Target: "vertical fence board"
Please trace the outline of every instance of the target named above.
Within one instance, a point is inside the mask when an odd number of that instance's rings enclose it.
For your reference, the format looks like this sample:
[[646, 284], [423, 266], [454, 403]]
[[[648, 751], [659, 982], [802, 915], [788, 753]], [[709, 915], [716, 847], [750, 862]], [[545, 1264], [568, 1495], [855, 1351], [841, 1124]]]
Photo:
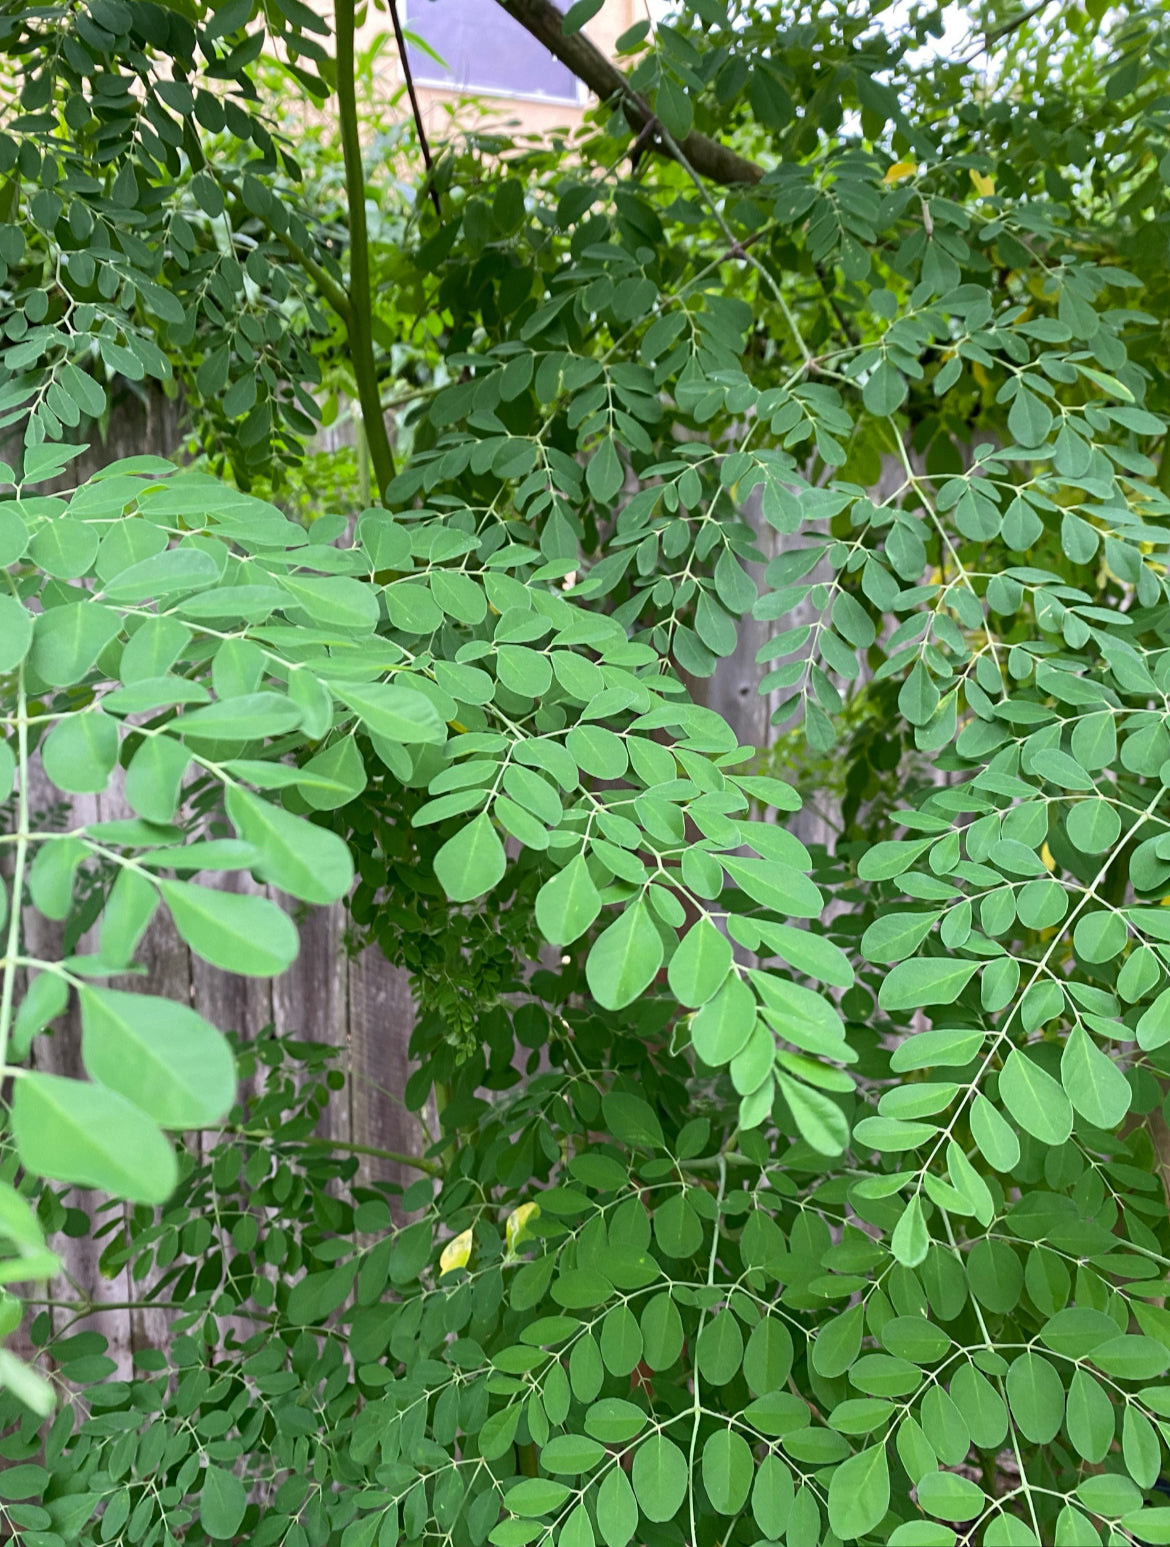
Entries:
[[[419, 1119], [407, 1111], [402, 1098], [410, 1071], [408, 1047], [415, 1014], [407, 972], [390, 964], [376, 947], [368, 948], [350, 960], [348, 1009], [350, 1070], [349, 1097], [354, 1142], [407, 1154], [420, 1154], [427, 1143]], [[365, 1156], [362, 1161], [363, 1180], [393, 1181], [406, 1186], [420, 1173], [386, 1158]]]

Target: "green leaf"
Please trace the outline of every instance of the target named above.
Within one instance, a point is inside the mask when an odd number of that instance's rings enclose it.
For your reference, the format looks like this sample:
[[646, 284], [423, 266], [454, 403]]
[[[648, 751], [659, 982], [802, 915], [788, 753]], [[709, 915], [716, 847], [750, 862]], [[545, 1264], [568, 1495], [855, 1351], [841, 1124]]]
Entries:
[[247, 1505], [247, 1494], [243, 1483], [232, 1471], [210, 1463], [205, 1470], [199, 1497], [199, 1519], [204, 1531], [214, 1540], [229, 1540], [237, 1535], [243, 1520]]
[[1159, 1340], [1147, 1336], [1120, 1335], [1096, 1347], [1092, 1354], [1092, 1361], [1107, 1375], [1130, 1380], [1148, 1380], [1162, 1375], [1170, 1364], [1170, 1350]]
[[773, 859], [752, 859], [724, 856], [722, 862], [729, 875], [751, 897], [763, 906], [785, 916], [815, 918], [820, 916], [823, 906], [821, 893], [808, 877], [794, 867]]
[[16, 597], [3, 593], [0, 597], [0, 671], [10, 671], [20, 664], [28, 653], [33, 638], [34, 626], [33, 616]]
[[794, 1493], [791, 1471], [779, 1456], [769, 1452], [758, 1466], [752, 1493], [752, 1511], [759, 1529], [767, 1540], [778, 1541], [782, 1539], [790, 1517]]
[[48, 971], [42, 971], [32, 978], [17, 1010], [13, 1028], [11, 1051], [15, 1060], [23, 1060], [27, 1055], [33, 1038], [51, 1022], [61, 1015], [68, 1004], [69, 986], [64, 976]]
[[615, 1465], [604, 1474], [597, 1496], [597, 1526], [606, 1547], [626, 1547], [633, 1537], [638, 1525], [638, 1503], [632, 1486], [624, 1471]]
[[886, 1011], [913, 1010], [926, 1005], [953, 1004], [970, 981], [979, 963], [945, 958], [916, 958], [898, 963], [883, 979], [879, 993], [879, 1002]]
[[222, 700], [184, 713], [170, 728], [189, 740], [217, 742], [246, 742], [283, 734], [296, 729], [300, 722], [300, 711], [291, 700], [275, 692], [260, 692]]
[[917, 1488], [918, 1501], [923, 1510], [938, 1518], [949, 1521], [963, 1522], [975, 1519], [983, 1512], [987, 1502], [984, 1492], [978, 1485], [969, 1479], [953, 1472], [929, 1472], [918, 1481]]
[[704, 1381], [717, 1386], [725, 1385], [739, 1373], [742, 1363], [744, 1344], [738, 1321], [732, 1312], [726, 1310], [718, 1313], [703, 1326], [697, 1339], [696, 1360]]
[[83, 1032], [82, 1055], [89, 1074], [100, 1084], [122, 1095], [164, 1128], [183, 1129], [208, 1127], [224, 1119], [235, 1097], [235, 1063], [225, 1038], [190, 1007], [153, 996], [127, 993], [101, 988], [82, 987], [79, 992]]
[[729, 940], [705, 916], [692, 926], [671, 958], [668, 970], [668, 980], [671, 988], [681, 1004], [688, 1007], [699, 1007], [712, 998], [727, 976], [732, 964], [732, 948]]
[[155, 1123], [122, 1095], [103, 1086], [37, 1072], [25, 1072], [15, 1083], [11, 1112], [12, 1132], [19, 1160], [32, 1174], [79, 1186], [96, 1188], [133, 1202], [155, 1205], [165, 1202], [176, 1184], [178, 1173], [173, 1147]]
[[1124, 1412], [1122, 1446], [1126, 1468], [1134, 1482], [1143, 1489], [1152, 1488], [1157, 1483], [1161, 1470], [1161, 1440], [1150, 1421], [1133, 1406], [1127, 1404]]
[[663, 75], [655, 97], [655, 110], [660, 121], [668, 134], [678, 141], [684, 140], [691, 131], [694, 121], [692, 105], [685, 89], [669, 75]]
[[[36, 674], [51, 686], [68, 686], [80, 681], [90, 670], [101, 651], [119, 632], [122, 620], [116, 611], [92, 600], [52, 608], [36, 617], [30, 660]], [[0, 669], [9, 669], [21, 659], [27, 646], [27, 639], [14, 659], [10, 659], [26, 626], [10, 609], [20, 605], [12, 598], [0, 598]]]
[[1132, 1093], [1128, 1080], [1115, 1062], [1100, 1050], [1079, 1024], [1069, 1034], [1061, 1059], [1061, 1082], [1076, 1112], [1097, 1128], [1112, 1129], [1121, 1123], [1131, 1107]]
[[1007, 1396], [1012, 1415], [1022, 1434], [1032, 1443], [1047, 1444], [1055, 1437], [1065, 1419], [1065, 1396], [1063, 1384], [1057, 1371], [1048, 1359], [1033, 1350], [1016, 1356], [1007, 1372], [1006, 1383]]
[[760, 942], [759, 953], [763, 956], [769, 952], [780, 957], [796, 970], [820, 982], [843, 988], [851, 987], [854, 981], [854, 973], [848, 958], [841, 948], [812, 929], [804, 929], [764, 919], [753, 919], [752, 923]]
[[561, 26], [563, 36], [569, 36], [575, 34], [602, 9], [604, 0], [575, 0], [564, 15]]
[[585, 1416], [585, 1432], [606, 1445], [623, 1445], [644, 1430], [647, 1417], [642, 1409], [630, 1402], [624, 1402], [621, 1397], [602, 1397], [599, 1403], [595, 1401]]
[[436, 854], [434, 862], [435, 874], [448, 898], [455, 903], [469, 902], [492, 890], [503, 877], [507, 866], [505, 850], [493, 824], [485, 812], [481, 814], [445, 842]]
[[1115, 1435], [1115, 1410], [1109, 1395], [1099, 1382], [1086, 1370], [1078, 1367], [1073, 1374], [1067, 1398], [1066, 1427], [1069, 1439], [1077, 1453], [1086, 1461], [1095, 1465], [1103, 1461], [1113, 1443]]
[[1170, 1040], [1170, 987], [1162, 991], [1139, 1019], [1136, 1030], [1138, 1045], [1144, 1051], [1154, 1051]]
[[35, 907], [48, 918], [63, 921], [68, 915], [72, 905], [73, 891], [78, 867], [90, 852], [87, 844], [77, 836], [67, 835], [42, 843], [36, 853], [29, 871], [29, 891]]
[[777, 1074], [777, 1084], [791, 1111], [801, 1137], [818, 1153], [834, 1157], [843, 1153], [849, 1142], [849, 1126], [842, 1109], [826, 1095], [782, 1073]]
[[104, 791], [118, 758], [119, 738], [117, 721], [97, 708], [91, 711], [68, 716], [58, 721], [42, 745], [41, 752], [44, 771], [57, 788], [70, 793], [99, 793]]
[[754, 1461], [750, 1447], [742, 1435], [729, 1427], [718, 1429], [708, 1437], [703, 1449], [701, 1471], [704, 1486], [711, 1504], [719, 1515], [737, 1517], [746, 1502], [754, 1477]]
[[891, 1250], [897, 1261], [907, 1268], [918, 1267], [925, 1259], [930, 1247], [930, 1236], [925, 1221], [920, 1194], [915, 1193], [903, 1211], [891, 1236]]
[[940, 916], [937, 912], [917, 913], [895, 911], [881, 915], [866, 930], [862, 938], [860, 948], [865, 959], [873, 963], [888, 964], [902, 961], [913, 954], [929, 934]]
[[420, 692], [394, 683], [359, 685], [331, 683], [331, 690], [362, 722], [373, 734], [403, 745], [426, 744], [440, 744], [446, 740], [446, 728], [432, 702]]
[[972, 1135], [983, 1157], [994, 1170], [1004, 1173], [1011, 1172], [1020, 1161], [1020, 1145], [1016, 1134], [1000, 1113], [981, 1092], [976, 1094], [971, 1109], [971, 1125]]
[[529, 1478], [511, 1486], [504, 1497], [505, 1507], [515, 1514], [529, 1518], [542, 1516], [560, 1508], [571, 1492], [567, 1485], [546, 1478]]
[[1071, 1103], [1062, 1086], [1030, 1057], [1018, 1049], [1012, 1049], [999, 1076], [999, 1097], [1017, 1123], [1040, 1142], [1052, 1146], [1063, 1144], [1072, 1131], [1073, 1113]]
[[191, 761], [190, 752], [177, 738], [160, 733], [145, 738], [134, 753], [126, 772], [124, 789], [127, 801], [133, 810], [147, 821], [169, 823], [174, 816], [184, 778]]
[[36, 530], [29, 544], [29, 556], [36, 565], [57, 579], [74, 579], [85, 575], [91, 567], [98, 551], [99, 537], [93, 526], [66, 516], [62, 516], [41, 526]]
[[323, 905], [336, 901], [347, 893], [353, 880], [353, 864], [348, 847], [339, 835], [264, 800], [238, 786], [229, 787], [226, 798], [226, 811], [240, 837], [254, 846], [259, 856], [255, 869], [260, 878], [302, 901]]
[[794, 1353], [792, 1338], [786, 1326], [777, 1316], [765, 1315], [751, 1331], [743, 1357], [743, 1371], [750, 1390], [758, 1397], [783, 1387], [791, 1371]]
[[663, 941], [643, 899], [639, 897], [622, 912], [616, 920], [605, 929], [593, 944], [586, 962], [586, 974], [589, 988], [600, 1005], [609, 1010], [621, 1009], [636, 1000], [652, 983], [661, 966], [664, 954]]
[[643, 1352], [640, 1327], [628, 1305], [621, 1304], [611, 1308], [604, 1316], [601, 1327], [600, 1346], [605, 1367], [612, 1375], [623, 1377], [630, 1375], [640, 1361]]
[[830, 1482], [828, 1503], [829, 1519], [832, 1529], [844, 1541], [854, 1540], [873, 1531], [884, 1517], [890, 1505], [890, 1482], [885, 1444], [877, 1444], [856, 1454], [836, 1468]]
[[150, 598], [159, 598], [196, 591], [216, 584], [219, 578], [219, 569], [210, 554], [196, 548], [180, 547], [162, 551], [140, 560], [107, 579], [103, 594], [119, 604], [134, 604]]
[[348, 576], [312, 576], [294, 574], [278, 576], [279, 583], [297, 605], [293, 608], [285, 607], [286, 613], [293, 619], [299, 611], [310, 621], [323, 627], [364, 634], [372, 632], [379, 620], [378, 594], [374, 587]]
[[1030, 448], [1041, 444], [1046, 438], [1052, 426], [1053, 416], [1044, 401], [1025, 387], [1020, 387], [1013, 400], [1008, 419], [1008, 427], [1021, 446]]
[[757, 1018], [756, 1001], [749, 987], [738, 974], [729, 975], [713, 998], [706, 1003], [694, 1017], [691, 1024], [691, 1038], [696, 1053], [705, 1063], [716, 1068], [728, 1063], [744, 1048], [755, 1027]]
[[624, 473], [618, 456], [615, 442], [611, 436], [606, 436], [600, 443], [586, 467], [586, 482], [590, 493], [594, 499], [606, 505], [618, 493], [624, 481]]
[[912, 669], [900, 691], [898, 701], [900, 710], [912, 726], [924, 726], [930, 721], [938, 707], [940, 699], [939, 691], [923, 662], [919, 660]]
[[863, 401], [868, 412], [879, 417], [885, 417], [894, 413], [906, 397], [907, 387], [905, 379], [888, 359], [883, 359], [869, 376], [863, 390]]
[[608, 1129], [620, 1142], [634, 1148], [641, 1147], [662, 1149], [666, 1147], [662, 1126], [653, 1108], [642, 1098], [623, 1091], [609, 1091], [602, 1097], [602, 1110]]
[[812, 1364], [817, 1373], [828, 1378], [838, 1378], [855, 1362], [859, 1352], [864, 1328], [864, 1307], [859, 1304], [839, 1314], [821, 1326], [813, 1343]]
[[479, 1452], [487, 1460], [495, 1460], [506, 1454], [513, 1444], [521, 1413], [520, 1403], [514, 1403], [490, 1415], [483, 1424], [478, 1435]]
[[1118, 1518], [1138, 1509], [1141, 1503], [1141, 1494], [1136, 1485], [1127, 1477], [1115, 1472], [1104, 1472], [1084, 1478], [1075, 1488], [1075, 1496], [1091, 1513], [1108, 1518]]
[[[354, 735], [346, 735], [309, 759], [300, 769], [297, 784], [305, 803], [315, 810], [335, 810], [360, 796], [367, 785], [366, 769]], [[291, 683], [308, 680], [303, 672], [291, 678]]]
[[594, 922], [603, 905], [583, 855], [577, 855], [560, 871], [544, 883], [537, 895], [535, 905], [537, 923], [545, 939], [554, 945], [567, 946], [580, 937]]
[[212, 965], [243, 976], [266, 977], [282, 973], [296, 957], [299, 943], [294, 922], [274, 903], [260, 896], [223, 892], [186, 882], [163, 880], [158, 885], [181, 937], [197, 954]]
[[124, 868], [118, 873], [102, 914], [99, 939], [99, 954], [102, 961], [109, 966], [124, 966], [130, 964], [141, 940], [159, 904], [159, 894], [153, 882], [138, 870]]
[[673, 1519], [687, 1495], [689, 1475], [686, 1457], [674, 1442], [663, 1434], [657, 1434], [643, 1442], [634, 1453], [631, 1475], [633, 1490], [642, 1513], [652, 1522], [661, 1523]]
[[[301, 728], [309, 738], [319, 739], [325, 736], [332, 726], [334, 718], [334, 706], [332, 696], [321, 680], [309, 670], [301, 669], [289, 673], [288, 682], [289, 698], [299, 707], [301, 718]], [[339, 745], [343, 747], [353, 738], [346, 738], [326, 751], [318, 754], [317, 758], [324, 758]]]

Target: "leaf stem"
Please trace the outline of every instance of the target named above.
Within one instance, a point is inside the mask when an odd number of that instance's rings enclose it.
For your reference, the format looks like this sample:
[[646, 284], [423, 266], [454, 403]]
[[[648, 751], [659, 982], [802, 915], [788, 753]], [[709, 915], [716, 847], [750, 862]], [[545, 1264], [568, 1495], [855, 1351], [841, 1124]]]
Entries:
[[292, 1140], [266, 1129], [250, 1129], [242, 1126], [224, 1125], [212, 1131], [255, 1140], [274, 1140], [281, 1143], [290, 1143], [331, 1149], [344, 1153], [358, 1154], [387, 1160], [413, 1168], [433, 1177], [440, 1177], [443, 1173], [443, 1168], [439, 1163], [406, 1153], [375, 1146], [314, 1135]]

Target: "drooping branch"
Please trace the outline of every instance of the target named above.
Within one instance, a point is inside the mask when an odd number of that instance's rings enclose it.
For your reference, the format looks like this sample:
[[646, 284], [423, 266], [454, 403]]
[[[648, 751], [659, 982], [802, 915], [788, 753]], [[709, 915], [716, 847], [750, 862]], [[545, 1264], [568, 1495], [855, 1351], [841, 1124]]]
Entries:
[[429, 194], [437, 217], [442, 221], [442, 214], [438, 191], [434, 181], [434, 166], [420, 106], [409, 61], [406, 44], [395, 0], [389, 0], [392, 21], [400, 63], [408, 93], [420, 148], [426, 170]]
[[[626, 77], [582, 32], [566, 36], [562, 28], [562, 14], [550, 0], [497, 0], [498, 4], [603, 101], [619, 98], [634, 130], [650, 129], [649, 144], [655, 151], [671, 159], [676, 159], [664, 136], [654, 133], [655, 115], [644, 99], [632, 88]], [[712, 138], [693, 130], [678, 146], [689, 165], [702, 176], [724, 185], [759, 182], [763, 175], [763, 169]]]

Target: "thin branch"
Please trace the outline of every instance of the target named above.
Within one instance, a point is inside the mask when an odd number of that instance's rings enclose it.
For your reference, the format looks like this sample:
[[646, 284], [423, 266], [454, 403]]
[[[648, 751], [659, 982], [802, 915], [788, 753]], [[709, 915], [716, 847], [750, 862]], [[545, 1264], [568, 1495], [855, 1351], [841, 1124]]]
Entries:
[[391, 18], [395, 34], [400, 62], [412, 108], [416, 130], [427, 174], [429, 192], [437, 217], [442, 220], [440, 200], [434, 180], [434, 167], [411, 69], [407, 55], [406, 45], [398, 13], [396, 0], [389, 0]]
[[[501, 7], [542, 44], [602, 101], [619, 98], [634, 130], [651, 129], [652, 148], [670, 159], [678, 159], [651, 108], [630, 84], [625, 75], [581, 32], [565, 36], [562, 27], [562, 14], [550, 0], [496, 0]], [[704, 176], [724, 185], [754, 184], [762, 178], [765, 170], [709, 136], [693, 131], [677, 147], [693, 168]]]
[[294, 1139], [284, 1138], [276, 1131], [225, 1125], [214, 1130], [250, 1139], [329, 1149], [348, 1154], [354, 1154], [383, 1159], [414, 1169], [433, 1177], [444, 1175], [443, 1167], [437, 1162], [402, 1152], [369, 1145], [313, 1135]]

